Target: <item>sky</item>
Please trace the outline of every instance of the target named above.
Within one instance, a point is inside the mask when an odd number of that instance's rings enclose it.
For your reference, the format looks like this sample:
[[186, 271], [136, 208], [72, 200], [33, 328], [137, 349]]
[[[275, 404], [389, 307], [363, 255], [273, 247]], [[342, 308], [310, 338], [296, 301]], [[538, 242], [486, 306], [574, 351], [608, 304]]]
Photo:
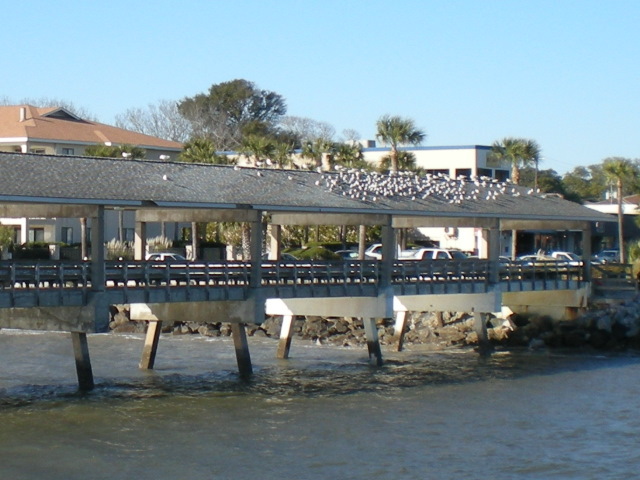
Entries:
[[339, 136], [344, 129], [355, 129], [363, 139], [375, 139], [375, 123], [385, 113], [410, 118], [427, 134], [424, 146], [488, 145], [510, 136], [535, 139], [542, 148], [541, 170], [551, 168], [563, 175], [577, 166], [597, 164], [611, 155], [635, 159], [640, 156], [640, 3], [635, 0], [539, 0], [535, 1], [481, 0], [240, 0], [228, 1], [200, 0], [107, 1], [33, 0], [26, 2], [4, 2], [2, 27], [3, 67], [0, 77], [0, 100], [18, 103], [25, 99], [60, 99], [85, 110], [102, 123], [113, 124], [116, 116], [134, 108], [145, 108], [164, 100], [177, 100], [206, 92], [212, 85], [241, 78], [285, 97], [289, 114], [332, 124]]

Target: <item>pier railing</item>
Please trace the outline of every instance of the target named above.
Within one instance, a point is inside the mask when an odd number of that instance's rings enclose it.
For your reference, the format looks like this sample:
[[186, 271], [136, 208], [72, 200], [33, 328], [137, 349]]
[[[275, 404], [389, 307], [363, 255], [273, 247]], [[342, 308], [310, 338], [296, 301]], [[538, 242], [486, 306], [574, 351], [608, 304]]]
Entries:
[[[537, 290], [571, 288], [584, 280], [584, 266], [554, 261], [497, 263], [482, 259], [465, 260], [397, 261], [393, 264], [390, 283], [400, 288], [399, 294], [409, 294], [486, 292], [496, 279], [503, 285], [503, 291]], [[200, 289], [216, 290], [247, 289], [251, 286], [251, 264], [247, 262], [226, 261], [222, 262], [184, 262], [106, 261], [104, 290], [111, 291], [148, 291], [163, 290], [165, 301], [172, 301], [170, 292], [181, 288], [193, 291]], [[312, 292], [313, 287], [320, 290], [345, 296], [377, 294], [377, 287], [381, 281], [381, 262], [373, 260], [348, 260], [344, 261], [261, 261], [260, 286], [277, 295], [290, 296], [317, 296], [319, 291]], [[58, 298], [63, 303], [72, 291], [84, 299], [91, 286], [91, 262], [55, 261], [0, 261], [0, 296], [9, 297], [0, 301], [0, 306], [18, 306], [21, 297], [25, 302], [38, 304], [40, 292], [59, 292]], [[230, 298], [226, 296], [196, 295], [191, 298]], [[329, 286], [341, 286], [339, 290], [330, 290]]]

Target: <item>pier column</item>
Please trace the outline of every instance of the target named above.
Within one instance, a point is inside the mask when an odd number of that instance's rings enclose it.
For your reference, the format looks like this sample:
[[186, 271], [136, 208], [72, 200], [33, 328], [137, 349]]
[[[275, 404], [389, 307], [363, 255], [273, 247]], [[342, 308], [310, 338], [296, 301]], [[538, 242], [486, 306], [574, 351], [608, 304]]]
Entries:
[[482, 312], [474, 312], [474, 329], [477, 335], [478, 339], [478, 350], [481, 355], [488, 355], [492, 351], [492, 347], [489, 341], [486, 323], [487, 323], [487, 314]]
[[281, 251], [281, 226], [274, 224], [270, 224], [268, 230], [269, 240], [270, 244], [269, 255], [269, 260], [276, 260], [280, 259]]
[[383, 362], [382, 357], [381, 349], [379, 341], [376, 323], [376, 318], [369, 317], [371, 318], [363, 318], [364, 325], [370, 362], [372, 365], [381, 366]]
[[582, 248], [582, 257], [584, 272], [584, 280], [587, 282], [591, 282], [592, 278], [591, 263], [591, 227], [590, 223], [587, 223], [582, 230], [581, 246]]
[[71, 332], [72, 341], [74, 352], [77, 376], [80, 390], [89, 391], [94, 388], [94, 382], [87, 340], [87, 336], [85, 332]]
[[402, 351], [403, 347], [404, 336], [406, 324], [407, 311], [397, 311], [396, 314], [394, 329], [394, 342], [396, 346], [397, 351]]
[[146, 336], [139, 368], [144, 369], [153, 369], [160, 337], [162, 321], [149, 321]]
[[283, 317], [281, 329], [280, 334], [280, 338], [277, 351], [276, 357], [279, 359], [284, 359], [288, 358], [292, 339], [293, 328], [292, 330], [293, 321], [294, 315], [285, 315]]
[[105, 294], [106, 284], [105, 243], [105, 214], [103, 206], [98, 206], [95, 215], [91, 217], [91, 262], [90, 266], [91, 282], [91, 287], [89, 295], [89, 303], [93, 306], [94, 326], [96, 332], [104, 332], [108, 331], [109, 319], [109, 307], [107, 303]]
[[252, 367], [246, 334], [245, 325], [241, 323], [233, 322], [231, 325], [232, 333], [240, 377], [247, 378], [252, 375]]
[[135, 226], [134, 253], [134, 260], [145, 260], [146, 255], [147, 243], [147, 222], [142, 222], [136, 221]]

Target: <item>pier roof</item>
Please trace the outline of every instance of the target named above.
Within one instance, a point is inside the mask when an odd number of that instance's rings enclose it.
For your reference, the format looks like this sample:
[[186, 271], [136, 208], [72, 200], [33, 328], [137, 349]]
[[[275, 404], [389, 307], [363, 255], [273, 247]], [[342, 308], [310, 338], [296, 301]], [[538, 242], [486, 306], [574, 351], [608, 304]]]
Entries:
[[205, 164], [12, 153], [0, 153], [0, 203], [17, 203], [81, 205], [104, 205], [108, 207], [139, 208], [231, 209], [294, 213], [317, 213], [391, 215], [417, 217], [497, 218], [519, 220], [582, 221], [613, 221], [613, 217], [566, 200], [556, 195], [537, 194], [526, 188], [485, 178], [473, 179], [451, 179], [441, 176], [417, 177], [412, 174], [385, 175], [344, 169], [330, 173], [310, 171], [248, 168]]

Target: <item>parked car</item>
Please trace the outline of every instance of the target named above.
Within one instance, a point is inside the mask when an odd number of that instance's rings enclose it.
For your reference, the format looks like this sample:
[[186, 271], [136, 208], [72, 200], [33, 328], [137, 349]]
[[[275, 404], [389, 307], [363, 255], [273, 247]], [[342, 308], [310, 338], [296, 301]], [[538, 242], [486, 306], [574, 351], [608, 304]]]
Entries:
[[604, 250], [598, 253], [592, 257], [592, 262], [602, 264], [611, 263], [615, 263], [620, 261], [619, 251], [611, 249], [612, 250]]
[[358, 251], [356, 250], [348, 249], [346, 250], [339, 250], [335, 252], [338, 255], [344, 259], [358, 260]]
[[559, 261], [569, 266], [580, 266], [584, 264], [580, 256], [572, 252], [560, 251], [554, 251], [549, 254], [549, 257], [553, 260]]
[[146, 261], [169, 262], [185, 262], [189, 261], [183, 256], [175, 253], [168, 252], [164, 253], [151, 253], [146, 255]]
[[382, 244], [380, 243], [376, 243], [371, 245], [365, 250], [365, 258], [381, 260], [382, 256]]
[[[280, 258], [281, 261], [288, 262], [293, 262], [298, 261], [298, 258], [291, 254], [287, 253], [281, 253]], [[269, 256], [268, 253], [266, 253], [262, 255], [262, 260], [269, 260]]]
[[469, 257], [460, 250], [425, 247], [414, 250], [404, 251], [400, 258], [410, 260], [464, 260]]

